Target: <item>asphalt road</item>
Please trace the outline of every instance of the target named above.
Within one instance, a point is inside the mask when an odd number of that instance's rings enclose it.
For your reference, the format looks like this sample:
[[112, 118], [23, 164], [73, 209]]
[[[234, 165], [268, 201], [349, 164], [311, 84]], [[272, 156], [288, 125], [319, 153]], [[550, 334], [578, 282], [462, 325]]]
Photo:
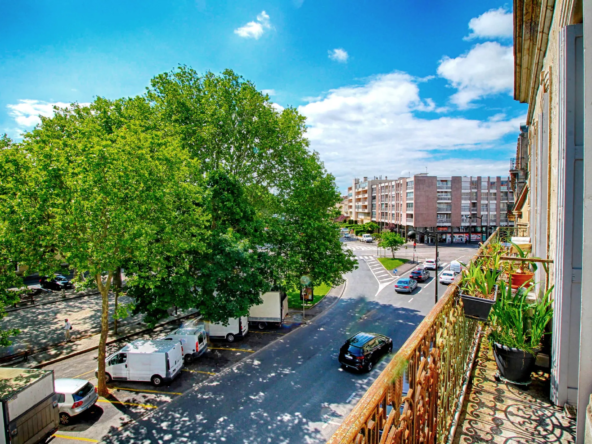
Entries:
[[[194, 388], [120, 430], [112, 429], [111, 434], [103, 439], [106, 443], [146, 443], [167, 442], [210, 443], [220, 442], [229, 443], [308, 443], [323, 442], [330, 437], [386, 364], [386, 358], [369, 374], [360, 374], [340, 369], [337, 360], [338, 350], [346, 338], [360, 331], [369, 331], [385, 334], [393, 338], [395, 353], [434, 305], [434, 278], [422, 284], [410, 295], [397, 295], [392, 288], [396, 277], [380, 279], [370, 268], [375, 261], [368, 250], [354, 250], [360, 259], [360, 267], [347, 276], [348, 284], [343, 296], [334, 307], [310, 323], [280, 338], [257, 352], [201, 382], [196, 381]], [[441, 248], [442, 272], [452, 259], [468, 259], [475, 250], [464, 246], [460, 248], [447, 247]], [[428, 247], [418, 249], [418, 256], [433, 257]], [[446, 287], [439, 284], [439, 294], [443, 295]]]

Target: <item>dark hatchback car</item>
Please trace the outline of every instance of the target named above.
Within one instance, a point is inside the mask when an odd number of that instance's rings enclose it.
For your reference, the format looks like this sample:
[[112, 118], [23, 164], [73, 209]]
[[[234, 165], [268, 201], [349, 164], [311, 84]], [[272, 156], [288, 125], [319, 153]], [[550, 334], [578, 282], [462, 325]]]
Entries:
[[339, 357], [339, 361], [342, 367], [346, 367], [369, 372], [380, 359], [384, 355], [392, 351], [392, 339], [386, 336], [379, 334], [361, 332], [347, 340], [345, 344], [340, 348]]
[[65, 277], [61, 275], [57, 275], [53, 278], [41, 277], [39, 281], [41, 288], [48, 289], [58, 291], [72, 289], [74, 288], [74, 285]]
[[423, 268], [417, 268], [410, 273], [410, 277], [415, 280], [421, 282], [423, 282], [429, 279], [430, 275], [429, 271], [427, 269]]

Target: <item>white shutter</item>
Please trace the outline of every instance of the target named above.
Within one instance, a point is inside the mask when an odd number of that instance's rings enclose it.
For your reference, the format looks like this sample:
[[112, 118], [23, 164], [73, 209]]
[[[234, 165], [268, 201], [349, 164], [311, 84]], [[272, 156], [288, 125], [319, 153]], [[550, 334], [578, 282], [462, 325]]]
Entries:
[[554, 306], [551, 398], [555, 404], [562, 405], [566, 402], [573, 405], [577, 403], [580, 338], [581, 280], [582, 271], [583, 213], [583, 52], [582, 25], [570, 25], [561, 30], [560, 37], [558, 117], [559, 117], [559, 128], [557, 208], [557, 240], [554, 265], [555, 285], [554, 293], [555, 301]]

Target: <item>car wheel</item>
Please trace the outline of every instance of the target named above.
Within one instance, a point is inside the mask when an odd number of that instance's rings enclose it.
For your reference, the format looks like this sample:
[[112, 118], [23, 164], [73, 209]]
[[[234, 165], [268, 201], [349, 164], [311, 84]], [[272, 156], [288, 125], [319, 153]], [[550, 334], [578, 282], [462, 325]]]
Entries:
[[106, 383], [108, 383], [112, 382], [112, 378], [110, 374], [109, 373], [105, 373], [105, 379]]
[[151, 379], [152, 384], [157, 387], [161, 386], [163, 383], [163, 379], [158, 375], [153, 375]]
[[233, 334], [229, 333], [226, 337], [227, 342], [231, 343], [235, 341], [235, 336]]
[[70, 417], [67, 413], [63, 413], [63, 412], [59, 414], [60, 425], [68, 425], [70, 421]]
[[373, 369], [373, 362], [371, 361], [370, 360], [366, 366], [366, 371], [369, 372]]
[[258, 323], [258, 329], [260, 330], [264, 330], [266, 328], [267, 324], [266, 322], [262, 322]]
[[189, 354], [184, 356], [184, 361], [186, 365], [191, 363], [193, 360], [193, 356]]

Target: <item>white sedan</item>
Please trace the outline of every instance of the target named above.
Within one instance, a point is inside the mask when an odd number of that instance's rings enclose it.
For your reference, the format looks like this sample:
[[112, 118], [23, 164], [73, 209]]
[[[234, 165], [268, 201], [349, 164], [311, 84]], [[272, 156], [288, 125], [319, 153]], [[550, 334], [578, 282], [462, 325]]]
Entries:
[[442, 272], [439, 278], [439, 282], [443, 284], [452, 284], [456, 278], [456, 274], [454, 272], [450, 271], [446, 271]]
[[438, 270], [436, 269], [440, 266], [440, 262], [438, 259], [438, 264], [436, 267], [436, 261], [433, 259], [426, 259], [424, 263], [424, 268], [428, 269], [429, 270]]

